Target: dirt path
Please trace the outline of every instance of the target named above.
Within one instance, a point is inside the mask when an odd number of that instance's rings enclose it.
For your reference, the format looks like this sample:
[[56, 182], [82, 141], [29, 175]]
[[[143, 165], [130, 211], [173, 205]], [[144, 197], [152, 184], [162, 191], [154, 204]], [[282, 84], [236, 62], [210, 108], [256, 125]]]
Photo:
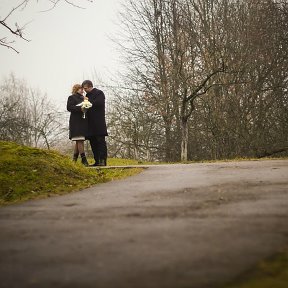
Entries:
[[272, 161], [233, 162], [225, 163], [156, 166], [149, 168], [139, 175], [123, 180], [108, 183], [64, 196], [29, 202], [19, 205], [0, 208], [0, 287], [54, 287], [128, 288], [165, 287], [214, 288], [231, 279], [248, 269], [259, 260], [272, 254], [288, 243], [288, 160]]

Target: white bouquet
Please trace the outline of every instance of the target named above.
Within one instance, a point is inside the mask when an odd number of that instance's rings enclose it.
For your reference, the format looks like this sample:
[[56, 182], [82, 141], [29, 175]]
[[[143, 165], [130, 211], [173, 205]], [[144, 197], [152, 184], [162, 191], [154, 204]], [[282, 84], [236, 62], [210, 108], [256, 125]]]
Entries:
[[85, 120], [86, 116], [86, 113], [88, 109], [92, 107], [92, 104], [89, 100], [85, 99], [84, 101], [76, 105], [77, 106], [81, 106], [83, 113], [82, 119], [83, 117]]

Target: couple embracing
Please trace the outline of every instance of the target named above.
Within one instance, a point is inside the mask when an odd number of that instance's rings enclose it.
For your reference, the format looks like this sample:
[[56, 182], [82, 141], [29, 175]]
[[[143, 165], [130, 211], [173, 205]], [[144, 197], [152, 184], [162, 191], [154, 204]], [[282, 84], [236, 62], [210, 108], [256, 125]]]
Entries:
[[[69, 122], [69, 139], [75, 142], [73, 160], [76, 162], [80, 154], [82, 164], [88, 167], [88, 163], [84, 149], [84, 140], [89, 140], [94, 157], [95, 163], [90, 166], [106, 166], [107, 160], [107, 148], [105, 136], [108, 136], [105, 117], [105, 96], [103, 91], [93, 87], [93, 83], [89, 80], [85, 80], [82, 84], [74, 84], [72, 91], [72, 95], [68, 97], [67, 106], [67, 110], [71, 112]], [[88, 103], [88, 106], [83, 105], [83, 103]], [[86, 95], [83, 94], [85, 90]], [[87, 109], [90, 105], [91, 107]]]

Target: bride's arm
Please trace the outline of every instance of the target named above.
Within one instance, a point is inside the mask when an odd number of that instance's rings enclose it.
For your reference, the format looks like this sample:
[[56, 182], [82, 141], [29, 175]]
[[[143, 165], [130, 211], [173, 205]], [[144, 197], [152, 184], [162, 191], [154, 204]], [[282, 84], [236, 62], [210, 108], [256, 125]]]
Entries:
[[69, 96], [67, 102], [67, 110], [70, 112], [82, 112], [81, 108], [80, 106], [76, 106], [76, 103], [74, 98], [72, 97], [74, 96]]

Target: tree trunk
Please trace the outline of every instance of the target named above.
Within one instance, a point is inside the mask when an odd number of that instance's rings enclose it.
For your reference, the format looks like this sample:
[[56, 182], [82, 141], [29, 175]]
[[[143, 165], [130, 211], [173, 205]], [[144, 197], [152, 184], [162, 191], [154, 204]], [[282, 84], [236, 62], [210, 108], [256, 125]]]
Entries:
[[48, 150], [50, 150], [50, 145], [47, 137], [45, 133], [43, 131], [43, 135], [45, 142], [46, 145]]
[[171, 126], [170, 124], [166, 122], [165, 125], [165, 143], [166, 141], [165, 146], [165, 161], [168, 162], [172, 161], [171, 148]]
[[136, 144], [134, 144], [134, 157], [133, 158], [137, 160], [139, 160], [139, 155], [138, 146], [137, 148]]
[[187, 161], [188, 159], [188, 120], [184, 119], [182, 119], [181, 124], [181, 161]]

